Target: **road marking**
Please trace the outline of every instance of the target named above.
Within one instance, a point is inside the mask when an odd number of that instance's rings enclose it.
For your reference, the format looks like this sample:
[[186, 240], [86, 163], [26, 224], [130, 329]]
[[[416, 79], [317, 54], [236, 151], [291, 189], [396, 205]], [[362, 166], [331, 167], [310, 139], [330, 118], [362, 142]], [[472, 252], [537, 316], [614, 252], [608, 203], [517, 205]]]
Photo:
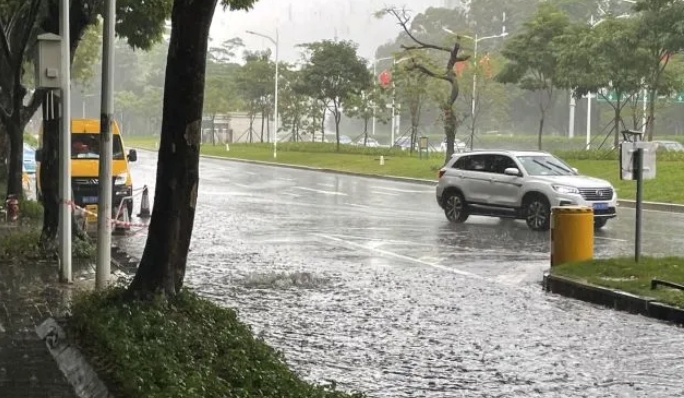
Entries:
[[372, 251], [384, 255], [407, 261], [425, 265], [437, 269], [450, 272], [459, 275], [486, 281], [486, 278], [476, 274], [432, 263], [411, 257], [377, 248], [369, 248], [367, 246], [337, 238], [333, 236], [325, 234], [315, 234], [315, 235], [325, 239], [348, 245], [360, 249]]
[[391, 196], [399, 196], [399, 194], [397, 193], [386, 192], [376, 191], [371, 191], [372, 194], [377, 194]]
[[401, 189], [385, 187], [376, 187], [376, 189], [378, 189], [388, 191], [404, 193], [434, 193], [434, 190], [413, 190]]
[[325, 187], [335, 187], [335, 185], [330, 183], [317, 183], [317, 185]]
[[250, 189], [252, 188], [248, 185], [239, 183], [233, 183], [233, 185], [237, 186], [244, 189]]
[[301, 195], [289, 192], [282, 192], [282, 194], [294, 197], [301, 197]]
[[278, 180], [285, 181], [296, 181], [296, 179], [290, 178], [278, 178]]
[[620, 242], [627, 242], [627, 240], [625, 239], [612, 238], [604, 237], [599, 237], [595, 236], [595, 239], [611, 241]]
[[294, 187], [297, 189], [309, 191], [328, 195], [332, 195], [347, 196], [347, 194], [345, 193], [332, 191], [328, 191], [320, 190], [304, 187]]

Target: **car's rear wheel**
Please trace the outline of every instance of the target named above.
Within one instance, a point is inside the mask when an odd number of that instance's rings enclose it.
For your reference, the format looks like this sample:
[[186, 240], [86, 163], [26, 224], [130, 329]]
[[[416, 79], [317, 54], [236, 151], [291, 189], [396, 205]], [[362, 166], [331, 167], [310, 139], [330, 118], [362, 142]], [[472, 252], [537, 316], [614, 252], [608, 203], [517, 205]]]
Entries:
[[606, 218], [594, 218], [594, 228], [595, 230], [599, 230], [606, 226], [608, 219]]
[[551, 210], [549, 201], [543, 195], [533, 195], [526, 200], [523, 208], [526, 222], [529, 228], [536, 231], [547, 231], [550, 227]]
[[463, 223], [468, 219], [469, 215], [467, 208], [467, 205], [463, 196], [460, 192], [449, 192], [444, 199], [444, 209], [445, 215], [448, 220], [453, 223]]

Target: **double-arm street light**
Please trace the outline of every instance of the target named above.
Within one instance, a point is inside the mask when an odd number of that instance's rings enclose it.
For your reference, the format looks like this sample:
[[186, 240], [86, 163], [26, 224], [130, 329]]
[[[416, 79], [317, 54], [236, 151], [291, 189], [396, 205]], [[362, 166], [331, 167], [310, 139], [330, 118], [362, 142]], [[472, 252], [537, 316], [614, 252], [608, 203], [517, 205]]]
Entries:
[[275, 48], [275, 83], [274, 106], [274, 122], [275, 126], [274, 128], [273, 151], [273, 158], [276, 159], [277, 157], [277, 142], [278, 138], [277, 135], [279, 127], [278, 104], [279, 75], [279, 34], [277, 28], [275, 34], [275, 39], [263, 34], [252, 31], [246, 31], [246, 33], [264, 38], [270, 41], [274, 44]]
[[[474, 70], [472, 80], [471, 107], [470, 146], [470, 149], [473, 150], [475, 130], [475, 113], [477, 93], [477, 74]], [[480, 37], [476, 34], [474, 38], [466, 35], [459, 35], [462, 37], [473, 41], [473, 62], [477, 63], [478, 43], [481, 41], [491, 39], [506, 37], [508, 34], [503, 26], [501, 34], [489, 36]], [[456, 33], [445, 27], [442, 27], [444, 31], [453, 35], [457, 35]], [[504, 15], [504, 21], [505, 19], [505, 13]]]

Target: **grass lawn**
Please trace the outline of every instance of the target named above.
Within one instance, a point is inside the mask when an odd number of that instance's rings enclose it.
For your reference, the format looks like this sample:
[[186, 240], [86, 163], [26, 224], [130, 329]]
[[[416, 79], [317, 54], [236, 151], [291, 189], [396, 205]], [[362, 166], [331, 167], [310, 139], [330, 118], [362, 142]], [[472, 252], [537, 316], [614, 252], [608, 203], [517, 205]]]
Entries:
[[552, 274], [566, 277], [600, 286], [617, 289], [642, 296], [654, 298], [665, 303], [684, 308], [684, 291], [659, 286], [653, 291], [650, 287], [651, 279], [656, 278], [667, 281], [684, 284], [684, 258], [674, 257], [655, 258], [647, 257], [642, 257], [639, 263], [635, 263], [633, 258], [597, 259], [585, 262], [565, 264], [551, 268]]
[[[419, 159], [417, 155], [412, 157], [400, 151], [391, 151], [386, 148], [369, 148], [345, 147], [343, 153], [334, 153], [334, 144], [288, 143], [280, 143], [278, 149], [276, 162], [364, 173], [437, 180], [437, 171], [443, 163], [442, 154], [432, 153], [429, 159]], [[644, 200], [649, 201], [669, 203], [684, 203], [684, 157], [660, 156], [657, 165], [657, 179], [644, 181]], [[583, 174], [609, 180], [616, 188], [620, 199], [635, 200], [636, 181], [620, 181], [618, 172], [619, 166], [614, 154], [612, 159], [603, 159], [605, 154], [595, 154], [594, 159], [586, 155], [585, 151], [563, 152], [558, 154]], [[231, 144], [228, 152], [223, 145], [203, 145], [202, 154], [249, 160], [274, 161], [271, 144]], [[125, 142], [129, 146], [150, 149], [156, 149], [157, 138], [142, 137], [128, 137]], [[379, 157], [382, 153], [385, 157], [385, 166], [380, 166]]]
[[316, 385], [305, 381], [289, 368], [281, 353], [270, 347], [261, 339], [253, 335], [250, 328], [239, 320], [235, 311], [218, 306], [186, 290], [173, 299], [148, 302], [124, 300], [124, 288], [112, 288], [107, 290], [81, 293], [74, 301], [71, 315], [67, 320], [67, 333], [83, 351], [114, 396], [129, 398], [243, 397], [280, 398], [363, 398], [362, 394], [337, 391], [331, 386]]

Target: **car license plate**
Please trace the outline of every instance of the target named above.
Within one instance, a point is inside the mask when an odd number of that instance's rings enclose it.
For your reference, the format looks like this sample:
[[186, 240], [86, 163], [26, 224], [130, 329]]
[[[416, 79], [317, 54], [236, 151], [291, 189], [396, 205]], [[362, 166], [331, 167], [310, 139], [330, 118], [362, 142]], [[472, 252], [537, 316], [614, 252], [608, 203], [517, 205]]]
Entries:
[[83, 198], [83, 202], [86, 204], [93, 204], [98, 203], [98, 197], [96, 196], [84, 196]]
[[594, 203], [593, 206], [594, 209], [599, 210], [604, 210], [608, 209], [608, 203]]

